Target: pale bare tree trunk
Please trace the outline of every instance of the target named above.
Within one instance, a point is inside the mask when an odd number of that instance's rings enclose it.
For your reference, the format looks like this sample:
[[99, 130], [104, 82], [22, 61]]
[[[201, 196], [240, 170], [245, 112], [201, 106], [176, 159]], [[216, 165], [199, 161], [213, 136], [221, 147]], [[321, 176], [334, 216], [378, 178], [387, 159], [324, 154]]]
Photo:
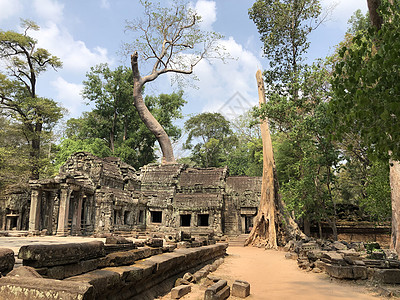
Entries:
[[[289, 239], [293, 238], [297, 235], [304, 235], [290, 216], [285, 210], [284, 204], [279, 197], [278, 192], [278, 182], [276, 176], [271, 137], [268, 124], [268, 120], [261, 120], [260, 123], [263, 146], [263, 172], [261, 194], [260, 204], [255, 219], [253, 228], [244, 245], [251, 245], [255, 246], [275, 249], [279, 246], [283, 246]], [[261, 70], [257, 70], [256, 77], [258, 86], [259, 100], [260, 107], [265, 101], [265, 90]]]
[[150, 112], [146, 106], [144, 102], [142, 92], [144, 83], [140, 75], [138, 65], [138, 54], [136, 51], [131, 57], [131, 63], [133, 74], [133, 80], [134, 84], [133, 89], [134, 104], [138, 112], [141, 119], [149, 130], [154, 134], [156, 138], [160, 145], [163, 156], [162, 159], [162, 164], [175, 163], [172, 145], [170, 140], [167, 134], [163, 128]]
[[390, 161], [390, 179], [391, 193], [392, 215], [392, 222], [391, 245], [391, 249], [395, 250], [396, 252], [400, 254], [400, 165], [399, 161]]

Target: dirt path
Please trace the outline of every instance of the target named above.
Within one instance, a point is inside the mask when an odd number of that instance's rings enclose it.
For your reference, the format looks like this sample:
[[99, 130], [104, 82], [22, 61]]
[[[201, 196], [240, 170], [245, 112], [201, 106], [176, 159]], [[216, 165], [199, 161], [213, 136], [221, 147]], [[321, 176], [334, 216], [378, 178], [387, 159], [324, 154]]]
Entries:
[[[384, 299], [375, 296], [365, 287], [343, 281], [331, 280], [327, 275], [308, 272], [298, 269], [296, 261], [285, 259], [285, 252], [266, 250], [250, 247], [229, 247], [227, 251], [229, 255], [225, 258], [225, 262], [212, 274], [226, 280], [230, 286], [236, 279], [247, 281], [251, 284], [251, 295], [245, 299], [275, 300], [289, 300], [294, 299], [299, 300], [304, 299], [311, 300], [315, 299], [322, 300], [340, 299], [363, 300], [370, 300]], [[193, 285], [191, 293], [181, 298], [183, 300], [197, 300], [204, 299], [204, 292], [205, 288], [198, 285]], [[166, 295], [160, 299], [171, 299], [171, 295]], [[235, 297], [230, 297], [229, 299], [240, 299]]]

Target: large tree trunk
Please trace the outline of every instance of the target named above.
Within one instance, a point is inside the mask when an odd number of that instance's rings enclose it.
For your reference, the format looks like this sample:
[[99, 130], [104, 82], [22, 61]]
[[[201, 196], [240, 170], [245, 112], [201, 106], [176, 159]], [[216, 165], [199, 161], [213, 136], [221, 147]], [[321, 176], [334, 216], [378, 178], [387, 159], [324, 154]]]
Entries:
[[381, 28], [383, 21], [377, 10], [378, 10], [379, 6], [380, 6], [381, 0], [367, 0], [368, 7], [369, 11], [369, 15], [371, 23], [371, 24], [379, 30]]
[[30, 179], [37, 180], [40, 178], [40, 156], [41, 136], [42, 128], [43, 126], [41, 122], [39, 122], [34, 125], [31, 126], [27, 129], [31, 129], [33, 130], [29, 133], [32, 134], [31, 147], [30, 155], [31, 163], [31, 174]]
[[397, 161], [390, 161], [390, 179], [391, 193], [392, 215], [392, 222], [391, 245], [391, 249], [395, 250], [400, 255], [400, 163]]
[[163, 128], [150, 112], [146, 106], [143, 100], [142, 89], [143, 91], [143, 84], [142, 79], [139, 72], [138, 63], [138, 54], [136, 51], [131, 57], [131, 62], [133, 74], [133, 79], [134, 83], [133, 90], [134, 104], [138, 112], [141, 119], [149, 130], [154, 134], [156, 138], [160, 145], [163, 156], [162, 161], [163, 164], [168, 163], [175, 163], [172, 145], [170, 140], [167, 134]]
[[[253, 228], [244, 245], [250, 245], [275, 249], [279, 246], [283, 246], [287, 241], [298, 236], [304, 236], [296, 224], [285, 209], [284, 205], [279, 196], [278, 191], [278, 182], [276, 176], [275, 165], [273, 156], [272, 143], [268, 125], [268, 120], [261, 120], [260, 124], [263, 144], [263, 172], [261, 194], [260, 204], [255, 219]], [[256, 74], [258, 89], [260, 107], [265, 101], [265, 90], [261, 70], [258, 70]]]

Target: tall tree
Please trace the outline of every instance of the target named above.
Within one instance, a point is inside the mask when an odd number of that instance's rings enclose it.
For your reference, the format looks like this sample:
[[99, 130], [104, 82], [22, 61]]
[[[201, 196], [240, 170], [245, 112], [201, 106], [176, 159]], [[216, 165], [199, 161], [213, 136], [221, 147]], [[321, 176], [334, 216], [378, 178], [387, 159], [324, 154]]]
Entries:
[[40, 165], [41, 140], [44, 132], [49, 132], [56, 123], [62, 116], [62, 108], [53, 100], [38, 96], [36, 91], [38, 76], [50, 68], [56, 69], [61, 67], [62, 63], [56, 56], [52, 56], [46, 49], [41, 48], [37, 48], [37, 41], [28, 35], [30, 30], [39, 30], [39, 27], [34, 22], [27, 20], [22, 20], [23, 33], [19, 33], [12, 31], [0, 31], [0, 59], [4, 66], [0, 75], [0, 109], [8, 112], [10, 117], [23, 124], [24, 135], [30, 144], [31, 178], [39, 179], [41, 163]]
[[[284, 133], [291, 141], [292, 145], [304, 156], [300, 141], [311, 140], [312, 136], [305, 132], [312, 110], [313, 103], [321, 101], [319, 95], [311, 93], [307, 88], [305, 77], [309, 71], [305, 62], [305, 58], [309, 45], [308, 36], [323, 20], [321, 6], [318, 0], [257, 0], [249, 11], [249, 16], [255, 23], [261, 36], [261, 40], [264, 45], [264, 54], [269, 61], [269, 67], [264, 73], [268, 103], [262, 104], [258, 114], [268, 119], [271, 126], [276, 132]], [[280, 230], [276, 230], [277, 236], [268, 237], [279, 241], [268, 241], [268, 245], [276, 246], [280, 244], [296, 232], [295, 230], [288, 234]], [[283, 218], [287, 214], [282, 206], [274, 205]], [[275, 224], [270, 220], [266, 220], [269, 226]], [[300, 172], [300, 177], [306, 173]], [[318, 97], [314, 101], [313, 97]]]
[[363, 142], [372, 151], [381, 156], [385, 156], [389, 153], [391, 158], [390, 165], [390, 176], [392, 207], [392, 247], [400, 254], [400, 218], [398, 214], [400, 205], [400, 165], [398, 161], [400, 157], [400, 126], [398, 120], [400, 113], [398, 102], [400, 91], [398, 83], [400, 79], [400, 59], [398, 55], [400, 48], [400, 5], [399, 1], [381, 0], [368, 0], [370, 19], [373, 26], [370, 30], [358, 33], [353, 40], [354, 47], [349, 48], [343, 47], [340, 52], [342, 60], [336, 65], [335, 74], [332, 84], [336, 96], [331, 103], [331, 111], [340, 118], [336, 117], [335, 128], [336, 134], [340, 136], [347, 127], [351, 126], [359, 131]]
[[[163, 156], [162, 163], [175, 163], [172, 145], [168, 136], [163, 128], [150, 112], [143, 101], [143, 88], [145, 84], [157, 79], [160, 75], [170, 73], [177, 75], [188, 75], [193, 73], [193, 68], [203, 59], [223, 57], [223, 50], [218, 42], [222, 36], [213, 32], [204, 32], [199, 28], [200, 17], [194, 10], [190, 8], [186, 1], [174, 0], [169, 7], [161, 7], [148, 1], [140, 0], [144, 8], [143, 19], [127, 22], [126, 30], [142, 33], [132, 44], [126, 44], [127, 51], [134, 51], [131, 57], [131, 65], [133, 73], [133, 88], [134, 104], [142, 120], [159, 142]], [[151, 72], [144, 76], [139, 72], [139, 51], [144, 62], [152, 62]]]
[[[68, 120], [65, 135], [66, 139], [61, 143], [57, 160], [57, 164], [62, 164], [67, 156], [78, 150], [90, 151], [94, 154], [102, 157], [111, 155], [119, 157], [126, 162], [137, 168], [154, 161], [156, 158], [154, 146], [156, 140], [154, 136], [142, 122], [136, 110], [132, 105], [133, 98], [132, 91], [132, 70], [122, 67], [111, 70], [107, 64], [101, 64], [92, 68], [87, 74], [87, 78], [84, 82], [83, 97], [95, 105], [92, 111], [84, 113], [80, 118]], [[172, 139], [178, 139], [181, 134], [180, 128], [173, 124], [174, 120], [182, 117], [181, 108], [186, 102], [183, 98], [183, 91], [176, 93], [145, 97], [145, 103], [149, 110], [158, 120]]]
[[[227, 147], [232, 147], [236, 139], [230, 127], [230, 122], [223, 117], [220, 113], [203, 113], [190, 117], [185, 123], [185, 131], [189, 134], [185, 143], [184, 148], [193, 150], [192, 151], [191, 159], [201, 167], [218, 167], [225, 164], [226, 153]], [[195, 140], [197, 143], [194, 145], [191, 143]]]

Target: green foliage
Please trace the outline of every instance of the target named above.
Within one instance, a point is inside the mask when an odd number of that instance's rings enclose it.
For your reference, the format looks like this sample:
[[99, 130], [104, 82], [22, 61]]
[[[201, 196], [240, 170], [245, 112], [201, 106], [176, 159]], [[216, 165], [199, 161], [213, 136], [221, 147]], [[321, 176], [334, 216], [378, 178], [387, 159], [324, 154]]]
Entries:
[[61, 67], [62, 63], [56, 56], [52, 56], [46, 49], [41, 48], [37, 48], [37, 41], [27, 34], [29, 30], [39, 30], [39, 28], [33, 21], [27, 20], [22, 20], [21, 25], [25, 32], [22, 34], [12, 31], [6, 31], [0, 30], [0, 59], [3, 67], [0, 73], [0, 110], [7, 112], [9, 117], [23, 126], [20, 127], [31, 146], [30, 155], [31, 177], [38, 180], [41, 170], [46, 169], [44, 163], [46, 160], [42, 158], [41, 145], [49, 136], [53, 127], [63, 115], [63, 110], [54, 100], [41, 97], [36, 94], [36, 86], [39, 75], [51, 68], [56, 69]]
[[[87, 79], [84, 83], [83, 96], [95, 105], [91, 112], [84, 113], [80, 118], [68, 120], [65, 135], [67, 139], [61, 145], [61, 152], [57, 160], [58, 164], [62, 164], [68, 157], [67, 153], [71, 154], [76, 151], [88, 151], [101, 157], [108, 156], [117, 156], [127, 163], [137, 168], [156, 160], [154, 148], [156, 139], [139, 118], [137, 111], [133, 105], [132, 84], [132, 70], [122, 67], [111, 70], [107, 64], [101, 64], [92, 68], [87, 74]], [[156, 96], [146, 96], [145, 101], [146, 105], [154, 116], [165, 129], [169, 136], [175, 139], [179, 139], [182, 130], [173, 124], [174, 120], [182, 117], [181, 108], [186, 102], [183, 98], [183, 91], [169, 95], [163, 94]], [[94, 142], [94, 147], [90, 148], [91, 142]]]
[[308, 35], [320, 24], [319, 17], [321, 13], [321, 6], [318, 0], [257, 0], [249, 11], [249, 15], [256, 25], [264, 45], [264, 54], [269, 61], [270, 67], [264, 73], [267, 86], [266, 91], [270, 90], [270, 85], [277, 87], [274, 91], [283, 94], [289, 93], [294, 97], [298, 88], [297, 79], [303, 67], [304, 60], [304, 56], [309, 46]]
[[[191, 117], [186, 121], [184, 126], [188, 136], [183, 148], [192, 150], [191, 159], [199, 165], [197, 166], [206, 167], [218, 167], [223, 165], [225, 150], [231, 145], [235, 138], [232, 134], [229, 121], [224, 118], [220, 113], [203, 113]], [[193, 141], [197, 141], [195, 145], [192, 144]]]
[[379, 161], [374, 161], [369, 171], [366, 183], [366, 187], [365, 191], [367, 196], [360, 201], [360, 205], [373, 221], [382, 222], [391, 220], [391, 192], [389, 178], [389, 165], [386, 160], [385, 162]]
[[358, 33], [359, 32], [364, 32], [369, 29], [371, 25], [370, 23], [369, 16], [369, 12], [364, 15], [363, 15], [361, 10], [359, 8], [358, 10], [354, 12], [354, 13], [347, 22], [350, 27], [348, 29], [346, 33], [349, 34], [354, 35]]
[[12, 122], [4, 116], [0, 114], [0, 191], [2, 191], [8, 186], [14, 184], [22, 184], [28, 180], [30, 174], [29, 159], [29, 146], [22, 132], [18, 123]]
[[388, 1], [382, 1], [381, 12], [383, 19], [382, 28], [378, 31], [372, 28], [358, 32], [354, 38], [350, 47], [343, 47], [339, 52], [341, 59], [336, 65], [332, 85], [335, 96], [330, 103], [330, 107], [334, 122], [332, 127], [339, 140], [349, 127], [359, 132], [364, 145], [368, 146], [369, 151], [384, 157], [390, 151], [394, 159], [400, 159], [400, 124], [398, 120], [400, 113], [400, 108], [398, 101], [400, 94], [399, 84], [400, 80], [400, 58], [398, 54], [400, 50], [400, 4], [397, 0], [392, 4]]
[[66, 138], [57, 147], [57, 152], [55, 160], [55, 168], [58, 170], [61, 166], [61, 165], [65, 163], [68, 158], [73, 154], [80, 151], [84, 151], [89, 152], [97, 156], [101, 157], [105, 157], [112, 156], [112, 153], [105, 141], [99, 138], [77, 139], [70, 139]]

